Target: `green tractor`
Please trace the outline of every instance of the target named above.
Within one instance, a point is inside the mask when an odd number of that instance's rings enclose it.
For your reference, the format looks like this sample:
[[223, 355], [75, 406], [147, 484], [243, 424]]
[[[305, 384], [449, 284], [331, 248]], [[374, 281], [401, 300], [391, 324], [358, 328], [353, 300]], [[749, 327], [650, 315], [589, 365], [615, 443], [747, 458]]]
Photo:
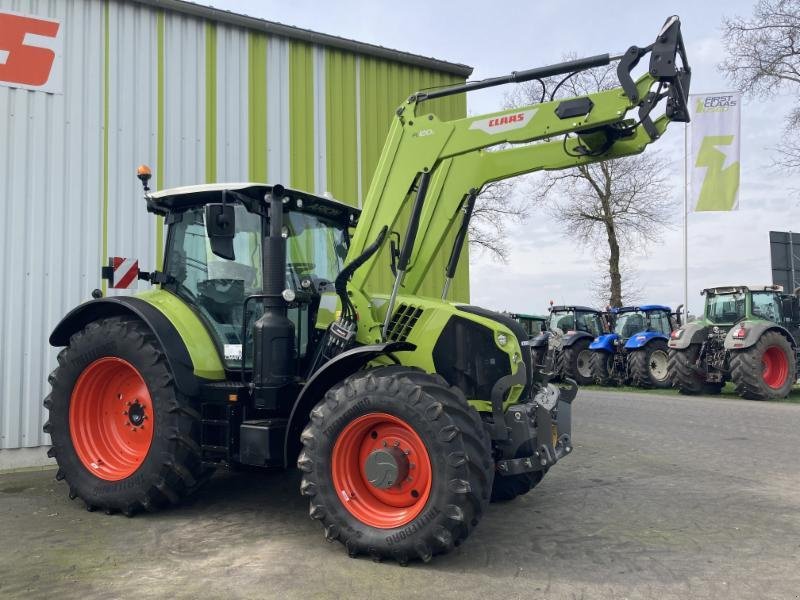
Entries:
[[668, 371], [674, 387], [684, 394], [719, 393], [727, 380], [732, 381], [740, 397], [755, 400], [764, 400], [786, 398], [796, 381], [799, 355], [797, 342], [800, 337], [800, 308], [797, 295], [784, 294], [780, 286], [773, 285], [758, 287], [736, 286], [703, 289], [705, 300], [704, 316], [672, 332], [668, 345], [669, 351]]
[[[415, 93], [397, 110], [362, 211], [303, 191], [259, 183], [203, 185], [149, 192], [147, 171], [140, 172], [148, 211], [163, 217], [168, 228], [161, 270], [139, 274], [157, 287], [134, 296], [101, 296], [73, 309], [53, 330], [49, 343], [61, 349], [46, 403], [58, 480], [66, 480], [71, 498], [81, 498], [88, 508], [130, 514], [176, 503], [196, 490], [216, 468], [241, 465], [269, 468], [298, 467], [303, 474], [299, 492], [308, 499], [310, 516], [321, 523], [326, 539], [340, 541], [351, 555], [426, 561], [461, 544], [479, 522], [490, 500], [507, 500], [530, 490], [557, 461], [571, 452], [571, 406], [576, 389], [549, 384], [531, 363], [527, 331], [509, 316], [447, 300], [477, 195], [486, 183], [538, 170], [555, 170], [637, 154], [662, 135], [670, 121], [686, 121], [689, 72], [677, 17], [669, 18], [653, 45], [519, 72], [512, 75]], [[537, 80], [608, 64], [617, 60], [620, 88], [447, 122], [424, 110], [429, 100], [501, 84]], [[422, 297], [419, 291], [437, 257], [449, 251], [440, 298]], [[377, 283], [390, 270], [394, 275], [393, 289], [376, 292]], [[645, 73], [634, 81], [631, 72], [647, 53], [651, 57]], [[653, 119], [652, 110], [665, 99], [666, 113]]]
[[546, 330], [548, 317], [543, 315], [533, 315], [518, 313], [510, 313], [509, 316], [520, 324], [526, 332], [529, 338], [533, 338], [541, 334]]

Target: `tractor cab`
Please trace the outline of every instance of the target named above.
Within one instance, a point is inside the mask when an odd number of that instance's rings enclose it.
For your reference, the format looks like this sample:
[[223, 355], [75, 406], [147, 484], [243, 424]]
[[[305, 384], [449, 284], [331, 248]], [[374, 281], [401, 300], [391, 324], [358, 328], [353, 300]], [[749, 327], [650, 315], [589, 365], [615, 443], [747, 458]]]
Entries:
[[[274, 188], [262, 184], [242, 183], [200, 185], [159, 191], [147, 195], [148, 210], [164, 216], [168, 231], [164, 254], [163, 273], [159, 275], [163, 288], [179, 297], [199, 314], [211, 333], [229, 370], [252, 365], [253, 347], [252, 324], [262, 315], [265, 292], [265, 274], [270, 257], [264, 248], [269, 226], [268, 199]], [[337, 201], [289, 189], [282, 189], [282, 200], [284, 211], [281, 235], [286, 239], [286, 260], [281, 289], [284, 299], [289, 302], [287, 316], [293, 322], [296, 337], [294, 346], [299, 370], [306, 366], [314, 343], [315, 323], [321, 296], [334, 293], [333, 282], [343, 267], [349, 244], [348, 228], [356, 224], [360, 211]]]
[[565, 334], [580, 332], [584, 332], [594, 337], [598, 336], [606, 329], [601, 312], [595, 309], [583, 306], [551, 306], [549, 318], [547, 324], [547, 330], [552, 332], [559, 330]]
[[520, 324], [531, 339], [539, 335], [546, 330], [548, 317], [541, 315], [532, 315], [517, 313], [512, 313], [508, 315]]
[[797, 309], [797, 299], [795, 295], [784, 294], [781, 286], [774, 285], [750, 288], [745, 286], [707, 289], [702, 292], [706, 298], [704, 315], [706, 319], [718, 327], [727, 329], [743, 320], [756, 320], [760, 319], [780, 323], [792, 321]]
[[676, 323], [676, 317], [669, 307], [660, 305], [642, 305], [610, 309], [614, 319], [613, 332], [623, 341], [627, 341], [638, 334], [657, 333], [668, 336], [675, 327]]

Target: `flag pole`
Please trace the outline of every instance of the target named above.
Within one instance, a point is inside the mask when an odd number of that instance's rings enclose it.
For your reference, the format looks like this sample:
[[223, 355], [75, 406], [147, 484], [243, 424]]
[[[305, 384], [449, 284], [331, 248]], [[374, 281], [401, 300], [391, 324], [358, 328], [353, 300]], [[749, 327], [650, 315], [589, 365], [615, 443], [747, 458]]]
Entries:
[[684, 270], [684, 309], [686, 317], [685, 321], [688, 321], [689, 310], [688, 301], [688, 122], [684, 126], [684, 195], [683, 218], [683, 248]]

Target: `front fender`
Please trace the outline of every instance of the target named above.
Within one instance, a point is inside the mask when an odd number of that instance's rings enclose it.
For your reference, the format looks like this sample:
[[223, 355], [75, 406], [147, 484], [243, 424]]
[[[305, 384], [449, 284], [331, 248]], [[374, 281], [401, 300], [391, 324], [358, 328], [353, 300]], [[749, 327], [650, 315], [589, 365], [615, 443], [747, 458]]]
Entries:
[[132, 316], [144, 322], [154, 334], [164, 352], [179, 391], [186, 395], [193, 396], [199, 392], [200, 386], [204, 381], [224, 379], [225, 373], [214, 344], [206, 329], [193, 312], [184, 306], [185, 314], [173, 304], [182, 302], [176, 297], [159, 290], [149, 295], [168, 294], [172, 298], [161, 298], [158, 304], [146, 301], [148, 294], [144, 294], [140, 297], [119, 296], [91, 300], [80, 305], [67, 314], [57, 325], [50, 336], [49, 342], [54, 348], [68, 345], [71, 336], [81, 330], [89, 323], [101, 319], [118, 316]]
[[286, 468], [298, 456], [301, 446], [300, 435], [303, 429], [308, 422], [310, 412], [332, 386], [359, 370], [369, 362], [381, 356], [389, 355], [394, 352], [416, 350], [416, 345], [408, 342], [389, 342], [374, 345], [360, 346], [342, 353], [326, 363], [309, 378], [296, 399], [289, 417], [284, 444], [284, 459]]
[[[751, 320], [738, 323], [728, 331], [724, 341], [724, 348], [727, 350], [739, 350], [750, 347], [756, 343], [766, 331], [776, 331], [785, 336], [793, 348], [797, 348], [793, 337], [788, 330], [773, 322], [760, 320]], [[742, 326], [746, 329], [746, 336], [743, 338], [737, 338], [733, 337], [736, 332], [740, 330]]]
[[643, 331], [635, 334], [629, 338], [625, 344], [625, 348], [631, 350], [636, 350], [645, 346], [654, 339], [660, 339], [668, 342], [669, 340], [668, 336], [660, 332]]
[[579, 341], [586, 339], [592, 340], [595, 338], [590, 334], [583, 331], [575, 331], [577, 332], [565, 334], [562, 338], [562, 344], [565, 349], [573, 345]]
[[615, 349], [614, 341], [620, 338], [619, 334], [612, 333], [610, 334], [605, 334], [598, 337], [590, 344], [589, 349], [595, 351], [605, 351], [610, 353], [614, 353]]
[[698, 343], [703, 343], [708, 337], [708, 331], [709, 327], [707, 323], [703, 322], [694, 322], [683, 325], [680, 329], [675, 330], [681, 332], [677, 338], [670, 337], [668, 344], [669, 348], [682, 350], [688, 348], [691, 344]]
[[529, 347], [534, 348], [546, 348], [548, 344], [548, 341], [551, 335], [551, 332], [544, 332], [531, 339], [528, 343]]

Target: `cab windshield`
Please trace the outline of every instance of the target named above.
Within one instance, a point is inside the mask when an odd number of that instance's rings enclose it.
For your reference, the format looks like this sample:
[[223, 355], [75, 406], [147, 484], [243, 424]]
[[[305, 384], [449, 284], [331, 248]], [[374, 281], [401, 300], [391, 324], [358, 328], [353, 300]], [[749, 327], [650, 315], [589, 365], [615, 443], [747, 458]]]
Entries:
[[645, 330], [647, 321], [646, 314], [641, 311], [626, 311], [618, 314], [615, 321], [614, 328], [614, 332], [626, 339], [631, 337], [637, 333]]
[[[192, 208], [173, 216], [165, 254], [165, 270], [169, 281], [164, 287], [175, 293], [196, 309], [210, 326], [230, 366], [235, 366], [241, 354], [241, 345], [252, 341], [242, 339], [244, 319], [243, 305], [246, 297], [261, 292], [263, 284], [262, 235], [262, 217], [248, 211], [243, 205], [235, 205], [234, 260], [228, 260], [213, 254], [206, 232], [204, 206]], [[325, 292], [342, 267], [348, 248], [347, 229], [337, 222], [314, 214], [292, 211], [285, 214], [285, 225], [287, 237], [287, 261], [286, 288]], [[297, 347], [301, 357], [306, 354], [310, 326], [306, 308], [293, 308], [288, 312], [298, 331]], [[259, 300], [248, 303], [247, 323], [251, 324], [263, 311]], [[252, 353], [248, 349], [247, 354], [252, 359]]]
[[663, 333], [668, 335], [672, 329], [672, 323], [670, 313], [662, 309], [644, 311], [638, 310], [627, 311], [619, 313], [615, 321], [614, 328], [614, 332], [624, 339], [627, 339], [640, 332], [646, 331]]
[[734, 293], [714, 294], [708, 296], [706, 302], [706, 318], [713, 323], [720, 324], [730, 324], [744, 318], [746, 313], [746, 294], [742, 292], [732, 292]]
[[583, 331], [588, 333], [595, 337], [599, 336], [602, 332], [602, 325], [599, 314], [594, 312], [566, 310], [551, 311], [547, 329], [551, 331], [558, 329], [565, 333], [569, 331]]

